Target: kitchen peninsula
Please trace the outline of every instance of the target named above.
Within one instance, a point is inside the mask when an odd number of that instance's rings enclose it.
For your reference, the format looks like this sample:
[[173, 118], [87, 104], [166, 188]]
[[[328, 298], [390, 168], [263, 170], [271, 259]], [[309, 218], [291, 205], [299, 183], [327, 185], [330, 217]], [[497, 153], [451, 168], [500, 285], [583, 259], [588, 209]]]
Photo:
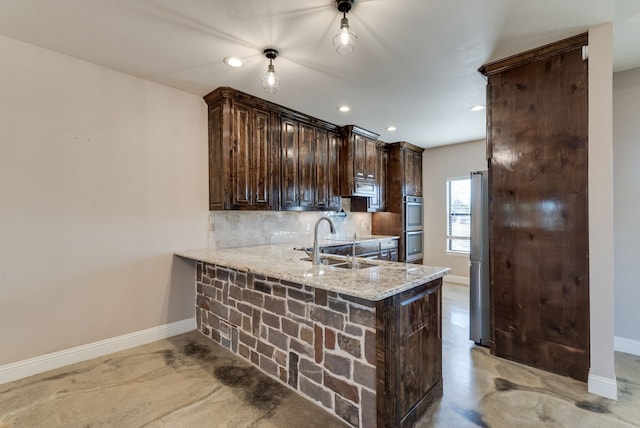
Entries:
[[[263, 371], [356, 427], [384, 427], [411, 426], [442, 393], [441, 298], [442, 277], [450, 271], [446, 268], [372, 260], [359, 259], [367, 268], [347, 269], [333, 265], [313, 266], [304, 253], [283, 245], [246, 247], [233, 249], [184, 251], [175, 254], [196, 261], [196, 316], [198, 329], [216, 342], [251, 362]], [[349, 261], [345, 256], [329, 256], [334, 263]]]

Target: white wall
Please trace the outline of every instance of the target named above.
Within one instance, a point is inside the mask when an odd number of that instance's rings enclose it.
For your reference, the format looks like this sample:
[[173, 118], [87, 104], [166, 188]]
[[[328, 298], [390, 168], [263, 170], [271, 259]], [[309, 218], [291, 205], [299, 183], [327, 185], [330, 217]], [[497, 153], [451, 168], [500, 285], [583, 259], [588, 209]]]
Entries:
[[173, 258], [172, 251], [205, 247], [207, 235], [207, 131], [206, 104], [198, 97], [0, 36], [0, 231], [0, 365], [193, 317], [193, 278], [183, 278], [189, 271], [185, 261]]
[[640, 110], [640, 68], [614, 74], [613, 87], [613, 124], [614, 206], [615, 302], [615, 337], [635, 341], [635, 348], [640, 350], [640, 312], [637, 307], [640, 300], [640, 265], [638, 244], [640, 243], [640, 228], [638, 224], [640, 209], [640, 122], [637, 115]]
[[589, 265], [590, 329], [590, 371], [588, 385], [588, 391], [614, 399], [618, 396], [614, 367], [614, 328], [613, 301], [614, 297], [613, 194], [613, 154], [612, 85], [612, 24], [608, 23], [589, 29], [589, 128], [588, 157]]
[[423, 154], [423, 185], [424, 207], [424, 238], [425, 242], [424, 253], [424, 264], [449, 267], [452, 269], [451, 276], [456, 276], [468, 278], [469, 274], [468, 263], [469, 259], [468, 255], [447, 255], [446, 250], [447, 221], [446, 214], [446, 179], [455, 177], [468, 176], [471, 171], [487, 170], [486, 151], [486, 140], [471, 142], [439, 147], [425, 150]]

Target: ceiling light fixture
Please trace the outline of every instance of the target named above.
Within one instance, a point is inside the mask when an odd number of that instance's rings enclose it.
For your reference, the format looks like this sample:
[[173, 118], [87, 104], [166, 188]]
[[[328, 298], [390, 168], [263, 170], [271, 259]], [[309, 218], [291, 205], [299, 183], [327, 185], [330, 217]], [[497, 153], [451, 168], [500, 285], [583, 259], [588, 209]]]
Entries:
[[279, 78], [276, 73], [273, 64], [273, 60], [277, 57], [279, 52], [274, 49], [265, 49], [264, 52], [265, 56], [269, 59], [269, 65], [266, 73], [262, 81], [263, 87], [265, 92], [270, 93], [276, 93], [279, 88]]
[[338, 109], [338, 111], [342, 112], [346, 112], [350, 111], [350, 107], [346, 106], [340, 106]]
[[398, 129], [394, 126], [389, 126], [385, 129], [388, 131], [392, 132], [397, 130]]
[[485, 106], [483, 105], [475, 105], [470, 108], [471, 111], [476, 112], [481, 111], [485, 109]]
[[224, 63], [230, 66], [235, 68], [240, 67], [244, 65], [244, 60], [238, 57], [227, 57], [223, 59]]
[[340, 30], [333, 39], [333, 43], [338, 53], [344, 55], [350, 54], [354, 51], [357, 40], [356, 34], [352, 32], [346, 14], [351, 10], [354, 0], [336, 0], [336, 6], [339, 12], [343, 12], [343, 18], [341, 19]]

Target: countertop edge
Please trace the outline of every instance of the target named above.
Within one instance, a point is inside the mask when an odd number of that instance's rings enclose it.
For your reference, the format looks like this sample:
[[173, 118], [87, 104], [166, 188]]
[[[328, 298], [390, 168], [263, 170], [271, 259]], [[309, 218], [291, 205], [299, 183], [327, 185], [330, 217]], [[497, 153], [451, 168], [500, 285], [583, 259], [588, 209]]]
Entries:
[[[303, 285], [334, 292], [371, 301], [379, 301], [426, 283], [443, 277], [451, 272], [450, 268], [373, 260], [365, 260], [378, 266], [370, 269], [384, 269], [384, 273], [400, 279], [398, 285], [387, 285], [371, 283], [373, 287], [365, 289], [357, 289], [358, 284], [367, 282], [364, 276], [365, 270], [352, 271], [329, 267], [314, 267], [306, 262], [301, 262], [288, 260], [294, 273], [284, 272], [266, 268], [257, 268], [249, 263], [240, 261], [235, 257], [229, 256], [236, 251], [255, 251], [266, 253], [270, 250], [287, 253], [291, 251], [300, 256], [304, 254], [291, 248], [289, 243], [286, 247], [280, 246], [245, 247], [221, 250], [199, 250], [175, 251], [174, 255], [188, 259], [221, 266], [286, 281], [299, 283]], [[404, 280], [403, 276], [412, 276], [412, 280]], [[350, 287], [336, 284], [349, 284], [356, 284]]]

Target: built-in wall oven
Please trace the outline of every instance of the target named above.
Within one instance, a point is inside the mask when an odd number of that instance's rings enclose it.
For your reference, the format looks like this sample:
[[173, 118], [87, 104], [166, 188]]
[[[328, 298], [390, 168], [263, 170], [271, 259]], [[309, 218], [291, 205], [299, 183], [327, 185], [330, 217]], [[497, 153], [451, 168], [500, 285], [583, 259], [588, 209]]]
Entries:
[[423, 201], [421, 197], [411, 196], [404, 196], [403, 200], [404, 208], [403, 230], [404, 240], [404, 262], [420, 262], [423, 257]]
[[405, 255], [405, 262], [415, 262], [423, 259], [423, 231], [404, 231]]
[[406, 231], [414, 231], [423, 229], [423, 201], [421, 197], [409, 196], [404, 196], [404, 220], [403, 229]]

